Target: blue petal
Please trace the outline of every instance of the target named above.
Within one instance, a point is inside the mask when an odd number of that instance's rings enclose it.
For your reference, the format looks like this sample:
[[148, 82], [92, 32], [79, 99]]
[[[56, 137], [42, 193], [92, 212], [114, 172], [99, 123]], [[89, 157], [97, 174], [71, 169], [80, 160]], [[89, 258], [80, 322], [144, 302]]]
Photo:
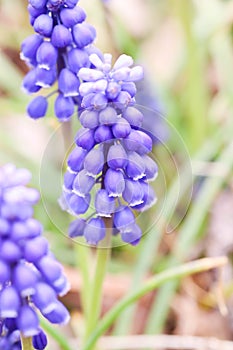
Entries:
[[84, 110], [81, 114], [79, 118], [79, 119], [81, 123], [84, 128], [88, 128], [92, 129], [98, 126], [99, 124], [99, 115], [97, 111], [94, 111]]
[[90, 220], [89, 221], [84, 230], [84, 236], [86, 239], [87, 243], [93, 245], [97, 245], [99, 241], [103, 239], [105, 236], [106, 232], [104, 221], [100, 218], [93, 218]]
[[136, 127], [140, 127], [142, 125], [143, 119], [143, 114], [137, 109], [133, 107], [129, 107], [123, 112], [122, 116], [133, 126]]
[[82, 218], [77, 218], [77, 219], [70, 223], [69, 228], [69, 236], [72, 238], [80, 236], [83, 236], [84, 230], [86, 224], [86, 220]]
[[121, 231], [123, 231], [128, 225], [133, 223], [135, 222], [135, 218], [133, 213], [131, 209], [129, 207], [121, 205], [118, 209], [114, 214], [113, 223], [114, 221], [114, 226]]
[[111, 197], [108, 196], [108, 192], [104, 189], [99, 189], [101, 190], [98, 190], [95, 196], [95, 207], [96, 211], [99, 216], [107, 217], [111, 217], [112, 213], [114, 213], [115, 209], [115, 199]]
[[87, 150], [90, 150], [95, 145], [94, 134], [94, 130], [93, 130], [86, 128], [80, 128], [78, 132], [75, 139], [76, 143], [78, 146], [83, 148]]
[[46, 98], [42, 96], [37, 96], [30, 102], [27, 108], [27, 112], [30, 117], [34, 119], [38, 119], [39, 118], [44, 117], [47, 111], [48, 106], [48, 102]]
[[40, 333], [36, 335], [34, 335], [32, 341], [33, 347], [37, 350], [44, 350], [46, 348], [47, 344], [47, 338], [45, 333], [40, 329]]
[[11, 286], [6, 286], [8, 287], [3, 288], [0, 293], [0, 317], [5, 318], [13, 318], [17, 317], [21, 302], [19, 295], [15, 288]]
[[111, 146], [108, 152], [107, 158], [107, 162], [110, 168], [115, 169], [122, 169], [126, 166], [128, 162], [128, 158], [127, 154], [121, 144], [117, 144]]
[[77, 6], [71, 9], [67, 8], [63, 8], [60, 13], [60, 17], [63, 24], [64, 25], [69, 28], [70, 28], [77, 24], [82, 22], [86, 19], [86, 15], [84, 11], [81, 7]]
[[42, 236], [40, 236], [33, 239], [28, 240], [25, 244], [24, 249], [24, 256], [27, 261], [34, 263], [36, 262], [48, 253], [48, 242], [46, 238]]
[[68, 68], [63, 68], [65, 69], [62, 69], [59, 75], [58, 82], [59, 91], [65, 96], [63, 97], [76, 96], [80, 93], [78, 91], [80, 83], [78, 79], [75, 75], [75, 74], [71, 72]]
[[107, 190], [110, 197], [117, 197], [121, 196], [121, 195], [124, 190], [125, 186], [125, 182], [124, 177], [121, 171], [119, 170], [114, 170], [110, 168], [106, 172], [104, 180], [105, 188]]
[[54, 109], [55, 109], [55, 113], [58, 119], [62, 122], [69, 120], [74, 113], [74, 103], [71, 97], [65, 97], [61, 94], [60, 93], [56, 99]]
[[38, 317], [36, 313], [30, 306], [26, 305], [25, 305], [21, 307], [18, 318], [17, 319], [17, 325], [19, 329], [22, 333], [24, 337], [30, 337], [35, 335], [39, 333], [39, 321]]
[[50, 37], [52, 33], [53, 27], [53, 20], [50, 16], [46, 14], [43, 14], [41, 15], [35, 19], [35, 21], [33, 25], [35, 31], [40, 34], [46, 37]]
[[72, 171], [76, 172], [80, 171], [83, 167], [83, 163], [85, 158], [87, 154], [87, 150], [82, 148], [83, 147], [75, 147], [73, 151], [70, 154], [67, 161], [68, 166], [69, 166]]
[[56, 48], [49, 42], [46, 41], [41, 44], [36, 53], [36, 59], [38, 64], [40, 68], [43, 68], [48, 70], [54, 66], [55, 64], [56, 66], [57, 58], [58, 54]]
[[84, 168], [87, 172], [89, 175], [94, 176], [98, 175], [102, 170], [104, 165], [104, 159], [103, 150], [100, 148], [96, 148], [98, 149], [92, 149], [87, 155], [84, 162]]
[[61, 48], [69, 46], [72, 42], [72, 36], [70, 31], [63, 25], [59, 24], [54, 27], [51, 38], [51, 41], [54, 46], [58, 48]]

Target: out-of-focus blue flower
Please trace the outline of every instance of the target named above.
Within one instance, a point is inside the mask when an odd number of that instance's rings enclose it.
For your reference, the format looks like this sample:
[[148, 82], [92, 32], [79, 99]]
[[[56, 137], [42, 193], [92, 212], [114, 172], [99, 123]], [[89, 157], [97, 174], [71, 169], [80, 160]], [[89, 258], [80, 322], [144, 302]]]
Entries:
[[[58, 97], [55, 104], [55, 114], [61, 122], [68, 121], [75, 112], [75, 106], [79, 106], [78, 90], [80, 82], [77, 76], [78, 71], [83, 67], [90, 67], [89, 54], [93, 51], [99, 51], [91, 48], [96, 36], [95, 28], [85, 22], [86, 15], [83, 9], [77, 5], [78, 0], [28, 0], [28, 10], [30, 18], [30, 22], [35, 32], [23, 41], [21, 48], [21, 57], [28, 65], [31, 69], [24, 78], [22, 86], [24, 91], [30, 94], [37, 92], [42, 88], [50, 88], [58, 80]], [[48, 108], [47, 97], [40, 96], [32, 100], [29, 105], [27, 111], [29, 116], [34, 119], [37, 119], [45, 116]]]
[[[63, 209], [78, 217], [71, 225], [69, 231], [70, 237], [84, 236], [89, 244], [96, 245], [106, 236], [105, 218], [113, 218], [114, 232], [118, 231], [121, 235], [122, 240], [133, 245], [137, 244], [142, 236], [142, 232], [135, 222], [134, 210], [142, 211], [154, 204], [156, 198], [152, 188], [147, 183], [156, 177], [158, 172], [157, 165], [148, 155], [152, 150], [152, 139], [142, 130], [143, 114], [136, 108], [135, 101], [136, 87], [134, 83], [143, 78], [143, 71], [140, 66], [132, 67], [133, 59], [126, 55], [121, 55], [112, 67], [112, 58], [110, 54], [105, 54], [102, 59], [96, 54], [88, 56], [92, 66], [79, 69], [78, 76], [81, 80], [79, 91], [82, 98], [81, 106], [84, 110], [79, 117], [82, 127], [78, 132], [75, 139], [77, 145], [68, 158], [68, 167], [64, 180], [63, 193], [60, 202]], [[90, 216], [90, 206], [93, 201], [94, 208]], [[92, 202], [91, 196], [95, 188]]]
[[37, 345], [36, 349], [44, 349], [47, 342], [46, 337], [40, 330], [39, 325], [38, 310], [46, 318], [50, 321], [53, 312], [53, 321], [58, 324], [67, 322], [69, 315], [68, 311], [62, 305], [58, 300], [58, 295], [62, 295], [66, 293], [69, 287], [68, 283], [63, 273], [63, 268], [50, 252], [47, 240], [41, 235], [43, 229], [41, 224], [37, 220], [33, 218], [33, 206], [39, 201], [39, 195], [38, 191], [32, 188], [26, 187], [31, 177], [30, 171], [23, 169], [16, 169], [14, 165], [8, 164], [0, 168], [0, 248], [1, 252], [0, 259], [0, 319], [2, 326], [0, 330], [1, 336], [0, 349], [7, 349], [7, 346], [1, 344], [10, 344], [8, 349], [20, 349], [19, 336], [20, 331], [26, 337], [33, 337], [33, 342]]

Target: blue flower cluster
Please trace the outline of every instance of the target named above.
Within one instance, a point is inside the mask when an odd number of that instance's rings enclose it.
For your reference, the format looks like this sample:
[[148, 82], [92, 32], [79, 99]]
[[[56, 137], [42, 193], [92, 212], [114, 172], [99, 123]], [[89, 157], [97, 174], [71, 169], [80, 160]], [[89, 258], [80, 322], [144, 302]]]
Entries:
[[[79, 106], [80, 102], [79, 90], [80, 81], [77, 75], [81, 67], [90, 67], [89, 54], [98, 51], [92, 44], [96, 36], [96, 32], [93, 26], [92, 26], [85, 21], [86, 15], [83, 9], [77, 5], [78, 0], [29, 0], [28, 10], [30, 17], [30, 22], [36, 33], [30, 36], [23, 41], [21, 49], [21, 57], [32, 68], [25, 77], [23, 83], [23, 89], [28, 93], [36, 93], [42, 88], [50, 88], [57, 80], [58, 84], [58, 94], [55, 101], [55, 114], [61, 122], [69, 120], [75, 110], [75, 106]], [[35, 119], [45, 116], [48, 108], [48, 97], [41, 96], [37, 96], [29, 103], [27, 111], [29, 116]]]
[[[121, 55], [112, 67], [112, 58], [111, 54], [105, 54], [102, 59], [96, 54], [91, 54], [89, 58], [93, 68], [81, 68], [78, 75], [82, 82], [79, 89], [84, 110], [79, 117], [82, 127], [78, 132], [76, 138], [76, 146], [68, 158], [68, 168], [64, 178], [64, 184], [61, 202], [62, 208], [79, 217], [71, 223], [69, 232], [71, 237], [84, 236], [89, 244], [95, 245], [105, 237], [106, 231], [104, 218], [113, 217], [113, 234], [120, 233], [123, 241], [134, 245], [138, 243], [142, 234], [141, 230], [136, 223], [133, 211], [144, 211], [155, 203], [156, 198], [153, 189], [147, 184], [157, 176], [157, 164], [147, 155], [152, 149], [152, 140], [141, 128], [143, 120], [143, 115], [135, 106], [136, 82], [142, 78], [143, 72], [140, 66], [131, 67], [134, 59], [126, 55]], [[95, 187], [96, 191], [94, 197], [94, 211], [86, 218], [82, 216], [88, 211], [91, 201], [91, 190]]]
[[42, 231], [42, 226], [38, 221], [33, 218], [33, 205], [37, 203], [39, 196], [37, 190], [25, 186], [31, 178], [30, 172], [25, 169], [16, 169], [14, 165], [8, 164], [0, 168], [0, 249], [1, 253], [0, 258], [0, 332], [1, 336], [0, 349], [20, 349], [19, 338], [19, 331], [26, 337], [33, 337], [33, 344], [36, 349], [44, 349], [47, 342], [45, 334], [40, 330], [37, 310], [52, 323], [61, 324], [66, 323], [69, 319], [69, 314], [67, 310], [58, 299], [58, 295], [62, 295], [66, 293], [69, 287], [66, 279], [63, 273], [62, 267], [52, 254], [49, 249], [47, 240], [41, 235]]

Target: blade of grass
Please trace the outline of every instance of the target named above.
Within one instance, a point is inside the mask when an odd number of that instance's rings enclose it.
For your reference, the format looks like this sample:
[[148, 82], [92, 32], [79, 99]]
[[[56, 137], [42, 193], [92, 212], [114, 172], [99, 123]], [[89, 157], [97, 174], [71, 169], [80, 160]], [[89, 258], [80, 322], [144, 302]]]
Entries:
[[[157, 253], [159, 244], [166, 224], [171, 213], [174, 209], [174, 203], [176, 203], [177, 191], [177, 187], [180, 186], [180, 180], [178, 177], [171, 186], [168, 193], [166, 201], [166, 211], [163, 215], [163, 221], [159, 221], [158, 227], [153, 227], [151, 231], [146, 236], [143, 242], [143, 245], [137, 260], [132, 279], [131, 290], [134, 290], [136, 286], [138, 286], [146, 275], [150, 268], [153, 258]], [[199, 152], [195, 155], [194, 159], [209, 160], [215, 156], [221, 145], [223, 138], [222, 132], [217, 133], [205, 143]], [[116, 326], [114, 330], [114, 334], [130, 334], [130, 329], [136, 308], [136, 304], [124, 311], [117, 321]], [[192, 183], [193, 179], [189, 177], [189, 171], [186, 164], [184, 164], [180, 172], [182, 175], [182, 185], [180, 188], [180, 201]]]
[[[225, 176], [216, 178], [212, 178], [206, 179], [205, 183], [196, 198], [181, 228], [178, 240], [174, 248], [173, 255], [168, 262], [168, 266], [174, 266], [185, 259], [192, 246], [196, 241], [201, 227], [210, 207], [221, 187], [228, 177], [233, 168], [233, 143], [231, 142], [226, 148], [218, 159], [219, 162], [223, 164], [225, 171]], [[175, 280], [175, 282], [164, 285], [159, 291], [151, 311], [146, 328], [146, 333], [153, 334], [161, 332], [164, 326], [169, 309], [170, 303], [175, 292], [179, 282]]]
[[124, 309], [150, 291], [151, 291], [168, 281], [176, 279], [179, 279], [192, 274], [205, 271], [225, 265], [228, 261], [226, 257], [217, 257], [215, 258], [207, 258], [201, 259], [194, 261], [178, 266], [169, 269], [154, 276], [147, 281], [141, 286], [126, 296], [117, 303], [103, 318], [99, 323], [92, 334], [90, 336], [87, 342], [84, 346], [82, 350], [89, 350], [93, 349], [95, 344], [98, 339], [111, 325], [118, 316]]

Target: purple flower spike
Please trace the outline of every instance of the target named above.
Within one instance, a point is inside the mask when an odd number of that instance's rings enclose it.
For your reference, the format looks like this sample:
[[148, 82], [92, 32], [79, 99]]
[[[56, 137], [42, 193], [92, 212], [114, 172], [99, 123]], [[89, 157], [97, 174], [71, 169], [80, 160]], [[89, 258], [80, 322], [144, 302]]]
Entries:
[[128, 137], [124, 139], [124, 144], [126, 148], [130, 151], [135, 151], [139, 153], [141, 155], [148, 153], [152, 151], [152, 142], [151, 138], [147, 134], [142, 131], [138, 130], [132, 130]]
[[105, 237], [106, 231], [105, 233], [106, 230], [104, 222], [101, 218], [92, 218], [88, 223], [85, 228], [84, 231], [84, 236], [86, 239], [87, 243], [93, 245], [97, 245], [99, 241], [100, 241]]
[[30, 117], [34, 119], [37, 119], [45, 116], [48, 107], [48, 103], [46, 98], [42, 96], [38, 96], [32, 100], [29, 104], [27, 108], [27, 112]]
[[[36, 220], [32, 218], [33, 210], [32, 206], [38, 201], [39, 195], [37, 190], [25, 186], [31, 180], [31, 175], [29, 171], [25, 169], [17, 169], [12, 164], [8, 164], [0, 168], [0, 248], [1, 252], [0, 269], [0, 348], [2, 348], [20, 350], [21, 346], [19, 335], [21, 331], [24, 337], [31, 337], [40, 333], [39, 324], [37, 313], [47, 310], [52, 311], [57, 307], [57, 295], [63, 295], [68, 289], [68, 284], [66, 279], [62, 272], [61, 265], [53, 258], [49, 249], [47, 240], [41, 236], [42, 230], [42, 225]], [[39, 290], [40, 284], [44, 287]], [[54, 304], [53, 308], [50, 304]]]
[[33, 336], [32, 342], [33, 346], [36, 350], [44, 350], [46, 348], [47, 344], [47, 338], [45, 333], [40, 329], [40, 330], [39, 334]]
[[105, 125], [100, 125], [96, 130], [94, 136], [95, 141], [98, 143], [102, 143], [104, 142], [113, 140], [113, 135], [110, 127]]

